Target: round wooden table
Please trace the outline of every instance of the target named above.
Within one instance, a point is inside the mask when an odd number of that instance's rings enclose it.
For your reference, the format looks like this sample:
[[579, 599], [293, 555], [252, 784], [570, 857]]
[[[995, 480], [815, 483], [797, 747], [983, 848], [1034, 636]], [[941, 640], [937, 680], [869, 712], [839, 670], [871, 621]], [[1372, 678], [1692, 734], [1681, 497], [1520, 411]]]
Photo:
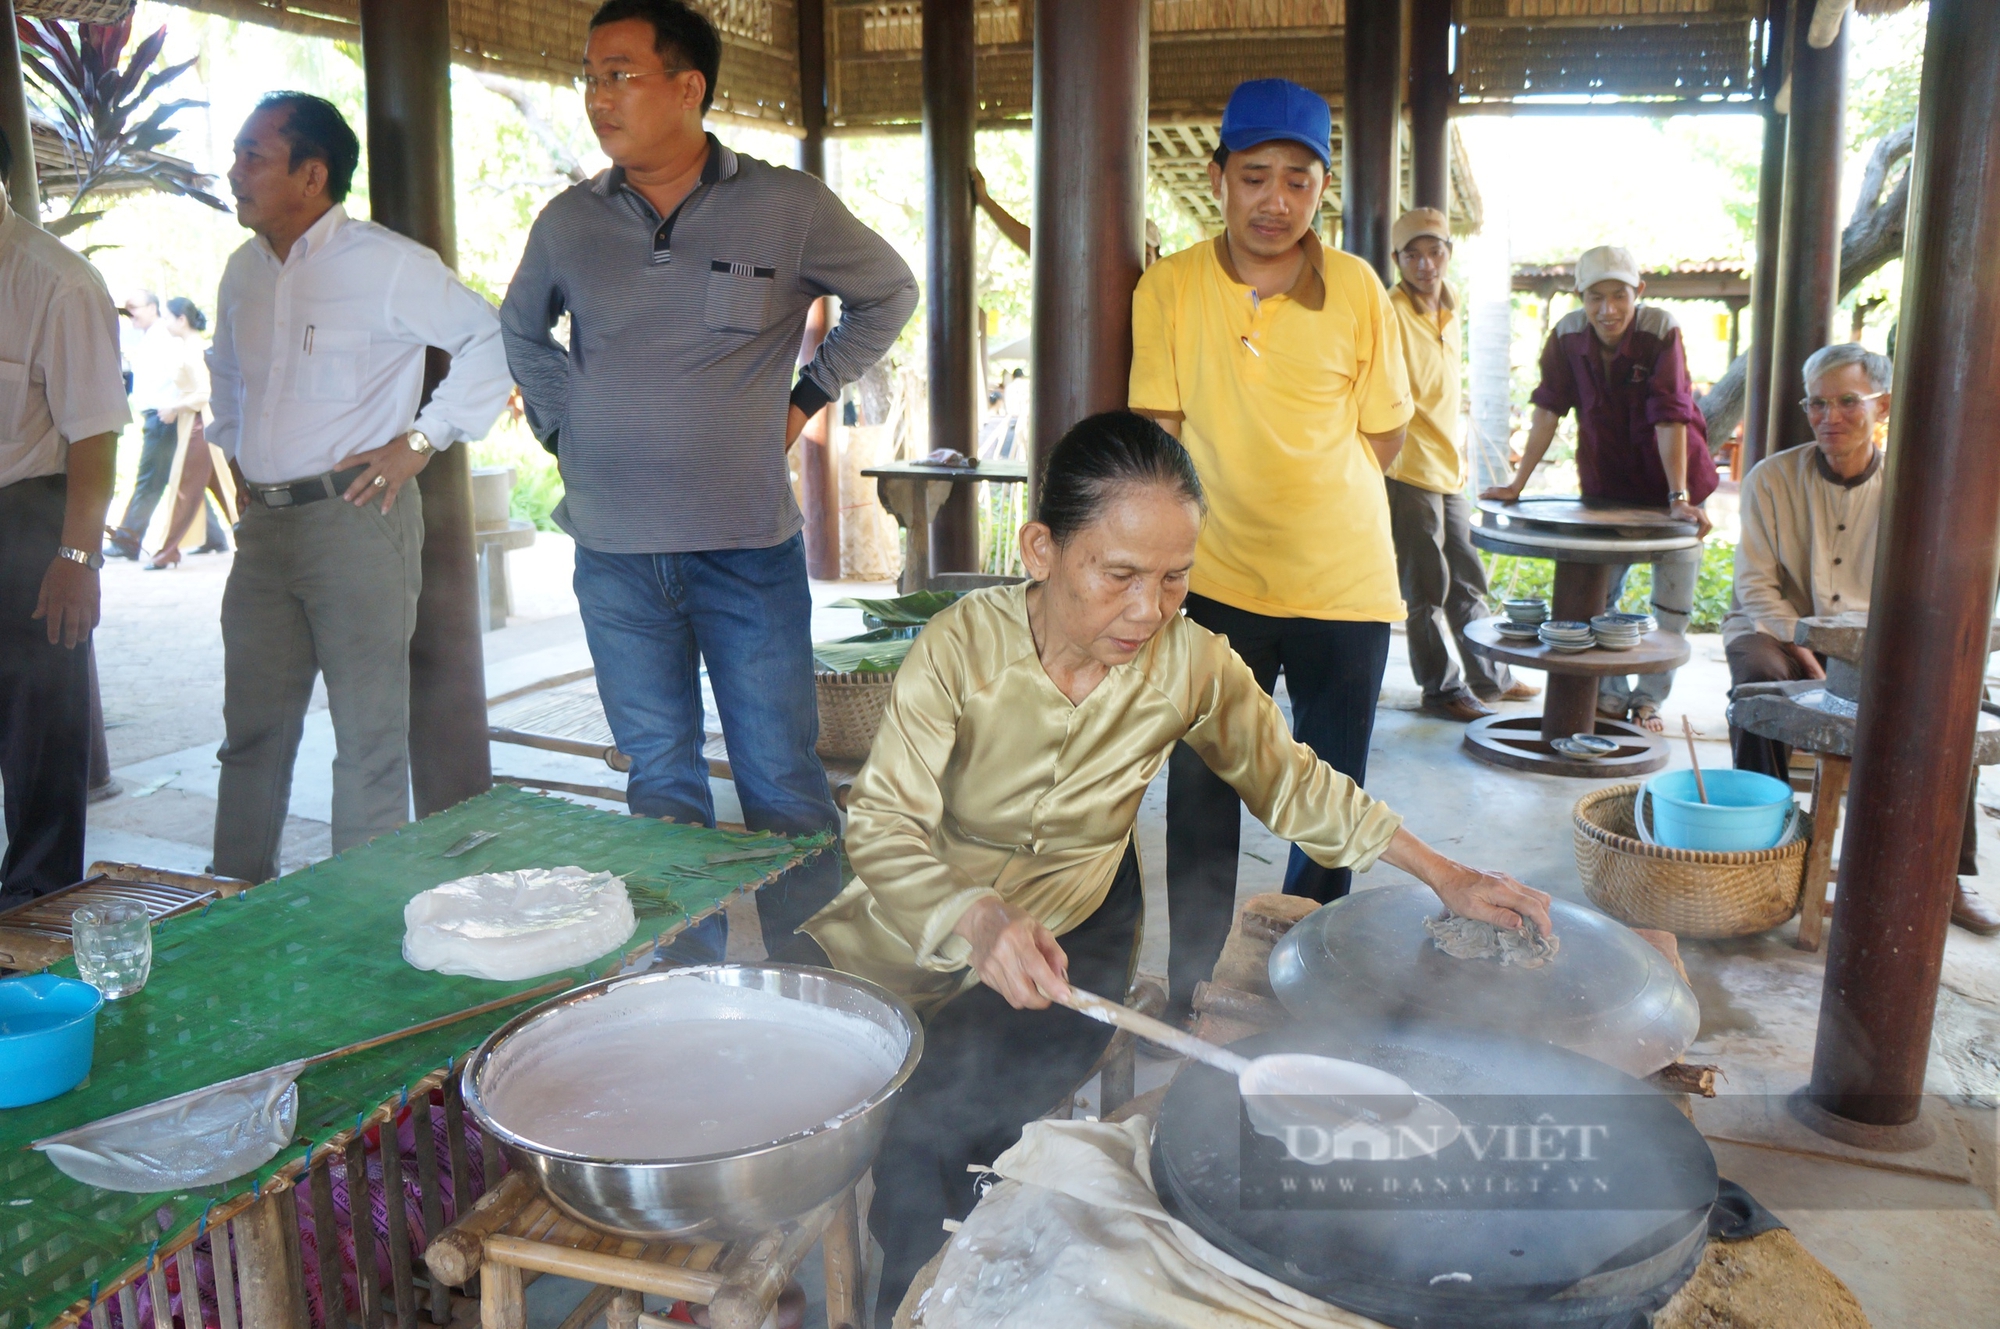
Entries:
[[[1490, 764], [1554, 775], [1609, 778], [1649, 773], [1667, 764], [1665, 741], [1635, 724], [1600, 717], [1595, 706], [1602, 677], [1660, 672], [1685, 664], [1691, 653], [1681, 634], [1661, 629], [1648, 634], [1630, 651], [1595, 649], [1569, 654], [1554, 651], [1536, 642], [1515, 642], [1499, 636], [1492, 619], [1468, 626], [1466, 645], [1479, 656], [1512, 666], [1546, 671], [1549, 681], [1542, 715], [1498, 715], [1469, 724], [1463, 744], [1471, 755]], [[1471, 530], [1475, 546], [1495, 553], [1550, 559], [1556, 563], [1550, 618], [1583, 621], [1605, 611], [1611, 567], [1639, 563], [1698, 561], [1700, 541], [1693, 524], [1672, 519], [1662, 510], [1568, 497], [1530, 497], [1511, 503], [1480, 499], [1481, 524]], [[1592, 732], [1618, 741], [1618, 751], [1599, 759], [1568, 757], [1554, 750], [1550, 740]]]

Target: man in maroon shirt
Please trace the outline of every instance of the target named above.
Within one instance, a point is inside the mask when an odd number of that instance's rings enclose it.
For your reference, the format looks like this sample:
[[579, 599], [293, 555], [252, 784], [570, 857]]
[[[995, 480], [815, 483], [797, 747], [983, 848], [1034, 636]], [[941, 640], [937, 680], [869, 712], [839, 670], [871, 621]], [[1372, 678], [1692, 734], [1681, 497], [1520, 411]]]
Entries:
[[[1680, 330], [1666, 310], [1638, 303], [1644, 289], [1635, 258], [1623, 248], [1603, 246], [1586, 251], [1577, 262], [1576, 285], [1584, 307], [1567, 315], [1553, 329], [1541, 354], [1541, 379], [1531, 398], [1535, 409], [1522, 460], [1510, 484], [1485, 490], [1482, 498], [1516, 500], [1549, 447], [1561, 418], [1574, 409], [1578, 424], [1577, 460], [1581, 493], [1587, 498], [1668, 509], [1706, 535], [1712, 526], [1701, 506], [1718, 483], [1703, 417], [1693, 397]], [[1635, 687], [1622, 677], [1605, 678], [1600, 691], [1599, 711], [1614, 718], [1629, 717], [1657, 733], [1664, 727], [1657, 714], [1672, 685], [1673, 671], [1640, 676]], [[1700, 563], [1698, 553], [1653, 563], [1653, 612], [1665, 629], [1685, 631]], [[1611, 604], [1618, 601], [1627, 567], [1612, 568]]]

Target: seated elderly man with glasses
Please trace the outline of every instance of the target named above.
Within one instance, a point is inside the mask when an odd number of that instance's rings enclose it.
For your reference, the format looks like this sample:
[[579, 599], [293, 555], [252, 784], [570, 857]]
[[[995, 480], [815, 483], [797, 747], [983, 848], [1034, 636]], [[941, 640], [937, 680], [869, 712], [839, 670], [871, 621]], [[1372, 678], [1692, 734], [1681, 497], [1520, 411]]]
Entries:
[[[1733, 687], [1748, 683], [1824, 678], [1823, 662], [1793, 639], [1798, 618], [1868, 610], [1883, 486], [1881, 438], [1889, 415], [1892, 366], [1887, 357], [1852, 343], [1824, 347], [1806, 360], [1804, 407], [1814, 431], [1814, 444], [1777, 452], [1752, 469], [1742, 482], [1732, 605], [1722, 628]], [[1786, 779], [1790, 753], [1785, 744], [1734, 728], [1731, 733], [1735, 767]]]
[[[1868, 610], [1883, 489], [1883, 439], [1891, 405], [1892, 364], [1888, 358], [1851, 343], [1824, 347], [1805, 361], [1803, 406], [1814, 431], [1814, 444], [1777, 453], [1756, 466], [1743, 481], [1732, 606], [1722, 628], [1733, 688], [1746, 683], [1824, 678], [1823, 661], [1793, 640], [1798, 618]], [[1783, 743], [1731, 728], [1735, 767], [1786, 778], [1791, 751]], [[2000, 915], [1960, 882], [1954, 898], [1952, 922], [1982, 935], [2000, 934]], [[1977, 799], [1969, 796], [1959, 870], [1961, 877], [1976, 873]]]

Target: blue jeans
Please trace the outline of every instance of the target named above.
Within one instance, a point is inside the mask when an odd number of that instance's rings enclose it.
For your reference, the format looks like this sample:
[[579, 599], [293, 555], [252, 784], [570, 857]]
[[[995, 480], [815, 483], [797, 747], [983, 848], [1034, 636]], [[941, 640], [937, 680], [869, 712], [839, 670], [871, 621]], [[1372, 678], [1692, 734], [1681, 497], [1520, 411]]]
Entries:
[[[746, 826], [792, 835], [839, 828], [839, 819], [815, 745], [819, 734], [810, 637], [811, 604], [801, 535], [769, 548], [664, 554], [612, 554], [576, 546], [574, 583], [595, 667], [598, 691], [619, 750], [633, 759], [626, 792], [632, 814], [713, 826], [716, 820], [706, 761], [699, 663], [706, 661]], [[756, 898], [767, 950], [777, 959], [799, 925], [831, 900], [841, 887], [838, 855], [828, 850], [761, 889]], [[727, 925], [720, 914], [680, 935], [662, 954], [673, 963], [707, 963], [721, 960]]]

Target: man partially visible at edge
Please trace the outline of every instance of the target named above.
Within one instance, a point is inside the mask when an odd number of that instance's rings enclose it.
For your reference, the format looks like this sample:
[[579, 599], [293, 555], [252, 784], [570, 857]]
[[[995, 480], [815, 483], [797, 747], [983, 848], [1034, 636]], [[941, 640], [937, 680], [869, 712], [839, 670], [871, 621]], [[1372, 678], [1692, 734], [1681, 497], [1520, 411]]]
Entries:
[[131, 418], [120, 367], [117, 317], [104, 281], [87, 261], [12, 209], [4, 187], [12, 167], [12, 145], [0, 132], [0, 308], [8, 312], [0, 321], [0, 780], [5, 786], [6, 852], [0, 863], [0, 908], [9, 908], [82, 879], [90, 742], [88, 640], [99, 620], [104, 521], [112, 493], [117, 437]]

